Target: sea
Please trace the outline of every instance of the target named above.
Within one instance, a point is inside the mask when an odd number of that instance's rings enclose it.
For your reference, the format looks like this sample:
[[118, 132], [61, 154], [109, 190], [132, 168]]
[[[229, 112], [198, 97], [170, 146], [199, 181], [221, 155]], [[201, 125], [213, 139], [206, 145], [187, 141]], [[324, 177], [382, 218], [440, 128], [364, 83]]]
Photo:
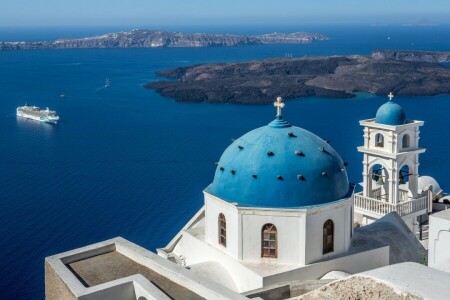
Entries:
[[[432, 26], [307, 25], [301, 26], [270, 27], [164, 28], [170, 30], [205, 32], [227, 32], [248, 34], [270, 32], [312, 31], [326, 34], [331, 40], [303, 45], [268, 45], [219, 48], [117, 49], [85, 49], [0, 52], [0, 299], [44, 299], [44, 257], [120, 236], [151, 250], [164, 246], [203, 204], [202, 190], [212, 182], [216, 162], [232, 140], [255, 128], [266, 125], [274, 119], [276, 112], [273, 105], [238, 105], [176, 102], [143, 87], [146, 83], [162, 79], [154, 73], [159, 70], [202, 63], [242, 61], [287, 56], [311, 56], [353, 54], [369, 54], [375, 49], [450, 50], [450, 26]], [[283, 112], [284, 118], [294, 125], [310, 130], [330, 143], [347, 163], [350, 182], [361, 182], [362, 156], [356, 148], [363, 143], [363, 132], [358, 120], [374, 117], [377, 110], [388, 98], [363, 93], [352, 99], [339, 99], [312, 97], [288, 101]], [[450, 95], [429, 97], [395, 97], [396, 101], [403, 106], [409, 118], [426, 121], [420, 132], [420, 144], [428, 150], [421, 156], [420, 174], [434, 176], [445, 192], [450, 190], [449, 121]], [[62, 37], [78, 37], [120, 30], [128, 28], [0, 28], [0, 41], [32, 40], [50, 40]], [[62, 119], [56, 126], [17, 118], [14, 110], [25, 103], [55, 109]], [[106, 78], [110, 80], [111, 88], [104, 88]]]

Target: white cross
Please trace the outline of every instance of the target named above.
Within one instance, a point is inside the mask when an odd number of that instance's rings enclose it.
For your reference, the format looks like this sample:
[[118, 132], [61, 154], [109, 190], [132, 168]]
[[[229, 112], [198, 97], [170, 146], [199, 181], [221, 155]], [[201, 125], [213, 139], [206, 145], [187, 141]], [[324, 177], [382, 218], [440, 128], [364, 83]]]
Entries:
[[274, 106], [277, 107], [277, 117], [282, 115], [281, 114], [282, 108], [286, 107], [285, 106], [285, 103], [284, 103], [282, 98], [281, 97], [277, 97], [277, 99], [274, 103]]
[[394, 97], [393, 93], [391, 91], [388, 95], [389, 101], [393, 101], [392, 100]]

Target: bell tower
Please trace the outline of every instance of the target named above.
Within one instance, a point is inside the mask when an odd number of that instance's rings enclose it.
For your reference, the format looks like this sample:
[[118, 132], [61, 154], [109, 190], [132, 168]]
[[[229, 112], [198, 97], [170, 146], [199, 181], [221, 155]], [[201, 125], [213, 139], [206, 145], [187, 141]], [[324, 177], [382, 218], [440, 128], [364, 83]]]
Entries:
[[411, 217], [420, 215], [423, 210], [427, 208], [428, 204], [418, 193], [419, 161], [419, 155], [427, 149], [419, 147], [420, 132], [419, 128], [423, 125], [423, 121], [408, 120], [402, 107], [392, 100], [394, 96], [390, 92], [388, 101], [377, 110], [376, 119], [360, 120], [360, 125], [364, 127], [364, 146], [358, 147], [358, 151], [363, 153], [363, 191], [355, 200], [355, 212], [362, 211], [365, 218], [362, 222], [366, 224], [395, 210], [402, 217], [406, 216]]

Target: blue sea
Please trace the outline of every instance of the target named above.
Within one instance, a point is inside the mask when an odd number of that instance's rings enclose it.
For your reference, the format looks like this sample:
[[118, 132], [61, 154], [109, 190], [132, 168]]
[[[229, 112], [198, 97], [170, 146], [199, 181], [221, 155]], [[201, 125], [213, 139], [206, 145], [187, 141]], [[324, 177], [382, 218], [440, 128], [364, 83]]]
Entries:
[[[44, 257], [114, 237], [121, 236], [152, 250], [165, 245], [202, 205], [202, 190], [212, 181], [216, 162], [231, 140], [257, 127], [266, 125], [276, 116], [273, 105], [181, 104], [142, 87], [145, 83], [159, 79], [154, 72], [163, 69], [200, 63], [241, 61], [283, 56], [287, 53], [295, 55], [369, 54], [374, 49], [397, 49], [450, 50], [450, 27], [352, 26], [306, 26], [285, 28], [231, 28], [232, 33], [251, 33], [310, 30], [327, 34], [332, 40], [305, 45], [273, 45], [224, 48], [176, 49], [95, 49], [0, 52], [0, 299], [44, 299]], [[307, 129], [329, 141], [345, 161], [349, 162], [348, 172], [351, 182], [361, 182], [361, 156], [356, 149], [363, 141], [359, 120], [374, 117], [376, 109], [388, 99], [360, 93], [355, 99], [335, 99], [312, 97], [288, 102], [282, 114], [290, 123]], [[409, 118], [425, 120], [425, 125], [421, 130], [421, 144], [429, 149], [421, 157], [420, 174], [434, 176], [446, 191], [450, 188], [449, 128], [450, 95], [431, 97], [396, 97], [397, 101], [404, 107]], [[78, 36], [109, 32], [105, 29], [14, 29], [0, 28], [0, 40], [34, 40]], [[56, 109], [62, 121], [56, 126], [18, 119], [15, 115], [15, 108], [26, 103]], [[197, 31], [227, 32], [227, 28], [206, 29]], [[110, 78], [111, 88], [104, 89], [105, 78]]]

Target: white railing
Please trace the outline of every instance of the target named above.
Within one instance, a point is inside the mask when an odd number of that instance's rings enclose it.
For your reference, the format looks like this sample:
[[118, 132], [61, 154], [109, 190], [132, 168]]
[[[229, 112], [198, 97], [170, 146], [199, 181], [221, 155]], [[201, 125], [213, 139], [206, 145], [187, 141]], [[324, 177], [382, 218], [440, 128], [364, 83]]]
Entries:
[[[380, 187], [370, 191], [370, 197], [377, 200], [382, 200], [384, 197], [385, 199], [387, 195], [382, 195], [382, 191], [381, 187]], [[408, 201], [412, 198], [409, 196], [409, 192], [406, 190], [399, 190], [399, 202], [403, 202]]]
[[375, 199], [380, 200], [382, 195], [381, 194], [381, 187], [374, 189], [371, 191], [371, 198]]
[[395, 205], [389, 203], [382, 200], [378, 200], [373, 198], [363, 196], [360, 194], [355, 194], [354, 197], [354, 206], [358, 208], [373, 212], [382, 215], [395, 211]]
[[389, 213], [395, 211], [401, 216], [404, 216], [427, 208], [428, 201], [427, 196], [421, 197], [422, 198], [406, 201], [395, 205], [385, 201], [363, 196], [360, 192], [360, 194], [354, 194], [354, 206], [357, 208], [372, 212], [380, 215], [384, 215]]
[[412, 200], [411, 200], [397, 204], [397, 213], [401, 216], [407, 215], [421, 210], [427, 209], [428, 201], [427, 202], [428, 198], [429, 197], [425, 196], [420, 198]]

